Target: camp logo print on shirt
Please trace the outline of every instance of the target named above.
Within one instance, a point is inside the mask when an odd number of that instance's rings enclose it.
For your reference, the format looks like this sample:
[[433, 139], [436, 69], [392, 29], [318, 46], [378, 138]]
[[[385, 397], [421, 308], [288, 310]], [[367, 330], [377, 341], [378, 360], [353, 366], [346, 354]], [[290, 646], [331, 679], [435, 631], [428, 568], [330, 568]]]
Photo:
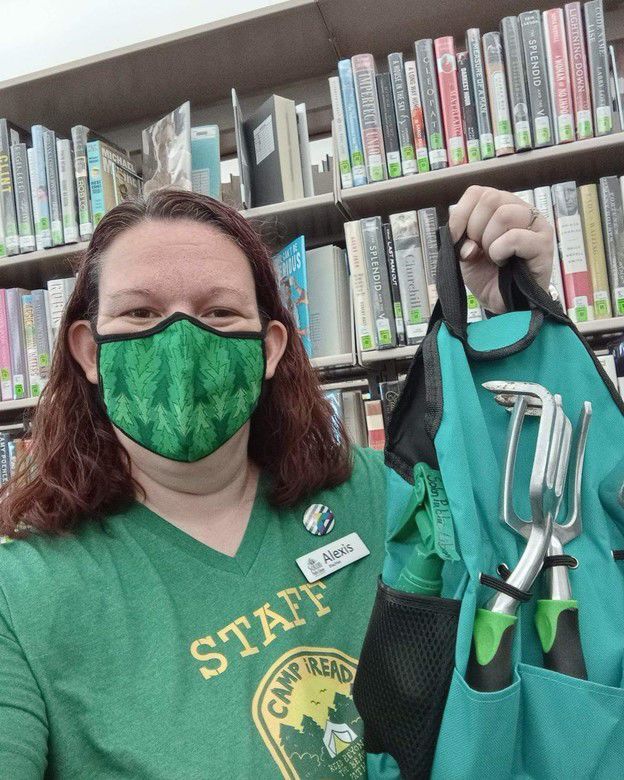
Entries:
[[353, 702], [351, 690], [357, 666], [357, 660], [335, 649], [300, 647], [288, 651], [275, 662], [262, 679], [254, 697], [252, 708], [253, 719], [265, 743], [285, 778], [293, 779], [338, 777], [356, 780], [366, 777], [366, 764], [362, 738], [363, 724]]

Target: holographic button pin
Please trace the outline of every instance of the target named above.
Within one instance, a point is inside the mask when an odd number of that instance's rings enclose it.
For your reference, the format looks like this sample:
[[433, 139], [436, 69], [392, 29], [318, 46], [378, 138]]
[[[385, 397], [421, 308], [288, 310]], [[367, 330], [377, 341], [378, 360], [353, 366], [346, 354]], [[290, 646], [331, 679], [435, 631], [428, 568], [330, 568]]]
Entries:
[[314, 504], [307, 509], [303, 516], [303, 525], [312, 535], [322, 536], [331, 532], [335, 524], [334, 514], [327, 506], [319, 504]]

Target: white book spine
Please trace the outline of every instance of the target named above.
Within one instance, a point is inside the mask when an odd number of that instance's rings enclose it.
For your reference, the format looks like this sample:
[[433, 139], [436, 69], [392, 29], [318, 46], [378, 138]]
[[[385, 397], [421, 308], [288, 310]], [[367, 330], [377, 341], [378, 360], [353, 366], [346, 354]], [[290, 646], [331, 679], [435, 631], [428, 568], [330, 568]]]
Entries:
[[[32, 148], [28, 148], [27, 153], [29, 171], [30, 189], [35, 229], [35, 234], [36, 250], [39, 251], [46, 247], [46, 233], [41, 228], [41, 219], [37, 194], [38, 190], [37, 161], [36, 151]], [[46, 232], [49, 240], [49, 231]]]
[[351, 289], [357, 336], [358, 349], [363, 352], [375, 349], [376, 345], [374, 333], [372, 305], [368, 282], [366, 257], [364, 251], [360, 225], [359, 221], [346, 222], [344, 227], [351, 282]]
[[74, 182], [73, 166], [70, 141], [66, 139], [57, 139], [57, 152], [63, 228], [65, 243], [77, 243], [79, 238], [79, 231], [77, 219], [76, 196]]
[[60, 324], [66, 304], [65, 285], [63, 279], [56, 279], [48, 281], [47, 285], [49, 296], [49, 312], [53, 338], [53, 342], [56, 342], [58, 335]]
[[309, 197], [314, 196], [314, 188], [310, 152], [310, 146], [306, 106], [304, 102], [295, 106], [297, 120], [297, 124], [301, 162], [303, 180], [304, 196]]
[[559, 251], [557, 243], [555, 219], [552, 201], [551, 191], [549, 186], [536, 187], [533, 192], [535, 206], [553, 229], [553, 259], [550, 286], [556, 294], [557, 298], [565, 310], [566, 306]]
[[342, 188], [345, 189], [353, 187], [353, 181], [348, 144], [344, 112], [340, 88], [340, 81], [338, 77], [329, 77], [330, 92], [333, 116], [335, 124], [336, 140], [338, 155], [339, 156], [338, 163]]

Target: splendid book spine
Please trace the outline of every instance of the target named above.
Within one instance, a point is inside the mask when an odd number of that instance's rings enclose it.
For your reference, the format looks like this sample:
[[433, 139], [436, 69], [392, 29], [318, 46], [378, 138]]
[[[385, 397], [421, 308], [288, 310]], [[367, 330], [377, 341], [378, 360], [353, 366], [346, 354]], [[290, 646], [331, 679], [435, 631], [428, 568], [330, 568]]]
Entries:
[[78, 206], [79, 234], [82, 241], [89, 240], [93, 231], [87, 161], [87, 152], [86, 148], [89, 130], [86, 126], [77, 125], [71, 128], [74, 168]]
[[340, 82], [338, 77], [329, 77], [330, 94], [334, 121], [334, 130], [336, 137], [336, 146], [338, 157], [338, 163], [341, 183], [341, 187], [345, 189], [353, 187], [353, 181], [347, 135], [344, 113], [340, 88]]
[[23, 318], [22, 314], [21, 295], [23, 291], [19, 288], [11, 288], [6, 290], [6, 304], [11, 362], [12, 392], [14, 401], [29, 396], [28, 371], [26, 360]]
[[457, 77], [457, 68], [454, 43], [452, 36], [437, 37], [434, 42], [440, 95], [448, 159], [450, 166], [465, 164], [467, 160], [461, 106], [461, 101]]
[[103, 177], [101, 147], [99, 141], [89, 141], [87, 144], [87, 160], [92, 212], [93, 225], [95, 228], [106, 212], [106, 207], [103, 183]]
[[516, 16], [506, 16], [501, 23], [501, 30], [511, 112], [515, 147], [516, 151], [530, 149], [532, 145], [526, 78], [524, 67], [519, 23]]
[[438, 300], [436, 278], [438, 253], [439, 249], [438, 244], [438, 221], [437, 212], [434, 207], [422, 208], [417, 212], [425, 276], [426, 280], [430, 312], [432, 312]]
[[42, 288], [31, 292], [34, 323], [34, 328], [38, 370], [39, 376], [41, 380], [41, 387], [43, 388], [49, 379], [51, 358], [51, 346], [49, 342], [47, 322], [45, 292]]
[[430, 166], [431, 170], [447, 168], [447, 152], [444, 141], [441, 109], [440, 104], [432, 39], [422, 39], [415, 42], [415, 56], [420, 93], [423, 104], [424, 119], [428, 145]]
[[57, 139], [57, 156], [60, 190], [64, 238], [66, 243], [76, 243], [79, 238], [79, 231], [77, 219], [76, 200], [74, 182], [73, 167], [70, 141], [66, 139]]
[[610, 284], [613, 313], [617, 316], [624, 316], [624, 210], [620, 183], [617, 176], [607, 176], [599, 179], [599, 194], [608, 272]]
[[11, 157], [17, 214], [17, 218], [19, 238], [19, 252], [30, 252], [35, 250], [36, 246], [29, 173], [27, 148], [24, 142], [11, 146]]
[[594, 319], [592, 285], [586, 258], [581, 220], [579, 212], [575, 181], [569, 181], [553, 185], [552, 191], [563, 273], [563, 278], [568, 316], [577, 323]]
[[536, 11], [522, 12], [519, 16], [525, 67], [531, 116], [533, 145], [537, 148], [551, 146], [554, 141], [553, 121], [545, 50], [540, 12]]
[[389, 178], [396, 178], [402, 175], [401, 153], [399, 146], [399, 140], [392, 91], [391, 79], [389, 73], [378, 73], [376, 77], [376, 81], [379, 101], [387, 169]]
[[412, 129], [414, 140], [417, 168], [419, 173], [430, 171], [429, 155], [428, 151], [423, 109], [420, 93], [416, 64], [415, 60], [409, 60], [405, 62], [405, 71], [407, 86], [411, 120]]
[[43, 135], [46, 174], [48, 187], [48, 198], [50, 214], [51, 237], [53, 246], [64, 244], [63, 224], [59, 178], [57, 157], [56, 136], [54, 131], [45, 129]]
[[390, 222], [397, 261], [397, 271], [400, 290], [403, 303], [404, 316], [408, 344], [416, 344], [425, 335], [430, 314], [428, 295], [418, 224], [417, 212], [413, 211], [390, 214]]
[[373, 350], [376, 346], [373, 322], [372, 304], [368, 284], [367, 267], [364, 254], [360, 221], [346, 222], [344, 226], [348, 261], [350, 273], [352, 298], [358, 348], [361, 352]]
[[0, 119], [0, 214], [3, 221], [6, 253], [12, 255], [18, 254], [20, 250], [19, 234], [15, 198], [15, 189], [11, 161], [10, 147], [11, 143], [11, 132], [6, 119]]
[[594, 310], [596, 319], [608, 318], [612, 316], [611, 300], [605, 250], [603, 239], [597, 184], [582, 185], [578, 189], [579, 208], [582, 222], [586, 254], [592, 282], [594, 301]]
[[390, 284], [398, 346], [402, 346], [406, 344], [406, 338], [402, 303], [399, 283], [395, 249], [390, 224], [382, 223], [382, 229]]
[[44, 249], [44, 236], [41, 230], [41, 226], [39, 212], [38, 192], [37, 159], [34, 148], [28, 148], [27, 153], [30, 187], [30, 198], [33, 211], [33, 218], [35, 233], [35, 244], [38, 251]]
[[591, 93], [595, 134], [599, 136], [611, 133], [613, 129], [612, 112], [610, 100], [609, 79], [609, 63], [602, 0], [588, 0], [584, 5], [584, 16], [591, 87]]
[[492, 122], [494, 133], [494, 143], [496, 156], [502, 156], [514, 152], [512, 129], [501, 43], [499, 32], [488, 32], [483, 35], [483, 47]]
[[564, 310], [566, 309], [565, 295], [558, 243], [556, 239], [556, 224], [552, 200], [551, 186], [541, 186], [533, 190], [535, 206], [553, 229], [555, 236], [553, 243], [553, 257], [550, 287], [554, 289], [556, 296]]
[[391, 53], [388, 57], [389, 72], [392, 85], [392, 94], [396, 118], [402, 169], [404, 175], [417, 173], [417, 167], [406, 78], [402, 53]]
[[484, 69], [481, 42], [481, 36], [479, 28], [471, 28], [466, 31], [465, 41], [469, 57], [472, 80], [474, 87], [475, 101], [479, 131], [480, 150], [482, 159], [489, 159], [495, 156], [494, 140], [489, 109], [488, 91]]
[[589, 72], [585, 42], [581, 4], [580, 2], [572, 2], [566, 4], [564, 8], [566, 25], [568, 53], [571, 75], [571, 82], [575, 122], [576, 138], [581, 139], [593, 137], [593, 130], [591, 97], [589, 79]]
[[372, 217], [361, 220], [362, 243], [367, 264], [369, 288], [371, 293], [373, 319], [378, 347], [382, 349], [396, 346], [396, 330], [393, 313], [391, 293], [384, 248], [384, 244], [380, 217]]
[[461, 92], [461, 102], [462, 116], [465, 133], [468, 162], [475, 162], [481, 160], [479, 132], [475, 100], [468, 52], [456, 52], [459, 85]]
[[359, 186], [367, 183], [366, 168], [358, 112], [352, 65], [349, 59], [339, 60], [338, 68], [347, 135], [350, 157], [353, 186]]
[[2, 401], [13, 400], [13, 392], [10, 349], [9, 336], [9, 330], [7, 314], [6, 289], [0, 289], [0, 396]]
[[387, 175], [385, 160], [385, 152], [379, 104], [375, 80], [376, 70], [373, 56], [369, 54], [358, 54], [351, 58], [355, 85], [356, 99], [364, 149], [367, 176], [369, 183], [386, 179]]
[[44, 146], [44, 127], [40, 125], [34, 125], [31, 129], [34, 157], [34, 167], [29, 156], [29, 163], [31, 167], [31, 178], [34, 174], [33, 203], [37, 202], [35, 207], [36, 215], [36, 239], [41, 241], [42, 248], [52, 247], [52, 241], [50, 225], [50, 212], [48, 202], [48, 187], [46, 175], [46, 168]]
[[24, 334], [24, 340], [26, 363], [31, 397], [38, 397], [41, 393], [43, 385], [39, 370], [36, 339], [35, 334], [34, 314], [31, 293], [21, 295], [21, 300]]

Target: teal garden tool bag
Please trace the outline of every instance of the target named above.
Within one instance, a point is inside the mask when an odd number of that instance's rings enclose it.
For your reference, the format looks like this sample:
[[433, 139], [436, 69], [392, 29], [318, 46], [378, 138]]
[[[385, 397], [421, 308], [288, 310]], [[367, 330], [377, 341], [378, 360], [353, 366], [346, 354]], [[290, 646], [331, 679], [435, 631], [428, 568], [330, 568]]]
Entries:
[[[402, 396], [391, 418], [385, 455], [387, 464], [415, 486], [411, 513], [429, 496], [429, 547], [439, 557], [423, 586], [412, 588], [404, 576], [419, 537], [403, 516], [388, 528], [387, 553], [355, 683], [354, 698], [364, 721], [365, 745], [369, 753], [390, 754], [405, 778], [497, 778], [614, 778], [624, 776], [624, 405], [590, 348], [556, 302], [537, 286], [521, 261], [514, 259], [500, 272], [499, 285], [509, 313], [467, 326], [466, 296], [456, 249], [446, 226], [441, 228], [437, 283], [439, 298], [428, 332], [413, 361]], [[547, 579], [543, 570], [528, 592], [511, 592], [520, 599], [514, 633], [508, 633], [509, 678], [499, 690], [469, 685], [476, 616], [495, 594], [506, 588], [505, 576], [519, 561], [527, 542], [500, 521], [499, 501], [510, 414], [483, 385], [498, 380], [537, 383], [560, 397], [564, 413], [575, 426], [587, 400], [593, 405], [580, 486], [582, 532], [566, 544], [563, 557], [550, 563], [565, 565], [575, 599], [574, 612], [587, 674], [576, 676], [553, 670], [534, 616]], [[533, 516], [528, 491], [540, 417], [526, 417], [515, 463], [514, 508], [522, 518]], [[564, 495], [559, 518], [566, 518], [572, 502]], [[426, 592], [439, 574], [439, 588]]]

